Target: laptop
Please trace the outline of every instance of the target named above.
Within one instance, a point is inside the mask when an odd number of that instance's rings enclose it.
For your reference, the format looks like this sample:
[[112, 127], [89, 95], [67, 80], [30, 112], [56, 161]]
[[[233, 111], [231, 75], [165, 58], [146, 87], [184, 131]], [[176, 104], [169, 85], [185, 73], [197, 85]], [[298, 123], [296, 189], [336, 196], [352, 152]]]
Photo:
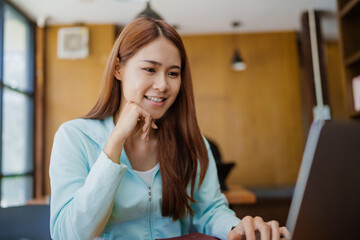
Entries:
[[319, 121], [313, 123], [310, 130], [305, 149], [286, 225], [292, 235], [293, 240], [301, 240], [305, 239], [309, 240], [356, 239], [360, 239], [357, 231], [360, 226], [360, 122], [343, 122]]

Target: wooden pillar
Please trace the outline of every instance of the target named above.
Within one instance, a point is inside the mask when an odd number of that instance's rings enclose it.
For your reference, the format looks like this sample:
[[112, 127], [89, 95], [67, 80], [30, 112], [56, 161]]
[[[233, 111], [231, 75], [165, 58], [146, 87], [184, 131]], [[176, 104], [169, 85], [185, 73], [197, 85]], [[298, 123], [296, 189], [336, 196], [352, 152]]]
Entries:
[[[306, 114], [308, 117], [306, 125], [310, 125], [314, 118], [313, 113], [313, 108], [316, 104], [316, 100], [314, 80], [313, 62], [311, 49], [310, 36], [309, 20], [309, 16], [308, 12], [304, 12], [301, 17], [302, 30], [301, 35], [301, 40], [303, 59], [305, 71], [305, 81], [304, 85], [305, 91], [305, 97], [307, 113]], [[315, 11], [315, 21], [318, 51], [320, 69], [321, 83], [323, 97], [323, 101], [324, 105], [329, 105], [331, 108], [328, 94], [327, 80], [326, 69], [326, 65], [323, 46], [323, 40], [320, 21], [321, 15], [320, 11]]]
[[46, 176], [44, 167], [45, 163], [44, 158], [44, 131], [45, 127], [44, 116], [44, 107], [45, 75], [45, 26], [36, 26], [35, 31], [35, 125], [34, 134], [35, 138], [34, 145], [34, 197], [37, 199], [43, 197], [44, 193], [44, 176]]

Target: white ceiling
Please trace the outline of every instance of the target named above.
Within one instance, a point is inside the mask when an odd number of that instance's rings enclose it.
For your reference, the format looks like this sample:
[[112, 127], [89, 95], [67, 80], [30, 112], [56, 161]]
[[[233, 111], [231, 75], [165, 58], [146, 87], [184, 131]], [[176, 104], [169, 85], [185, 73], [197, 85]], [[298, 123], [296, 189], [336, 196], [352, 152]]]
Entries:
[[[220, 33], [243, 32], [258, 32], [292, 30], [300, 31], [300, 14], [310, 8], [324, 11], [328, 13], [322, 21], [323, 32], [326, 38], [337, 38], [336, 5], [336, 0], [151, 0], [151, 7], [163, 17], [170, 24], [179, 26], [178, 31], [182, 34], [197, 34]], [[98, 24], [111, 23], [125, 25], [144, 9], [146, 4], [143, 0], [9, 0], [26, 13], [34, 20], [46, 18], [48, 25], [67, 24], [81, 23], [90, 24]], [[230, 23], [236, 20], [243, 24], [234, 30]]]

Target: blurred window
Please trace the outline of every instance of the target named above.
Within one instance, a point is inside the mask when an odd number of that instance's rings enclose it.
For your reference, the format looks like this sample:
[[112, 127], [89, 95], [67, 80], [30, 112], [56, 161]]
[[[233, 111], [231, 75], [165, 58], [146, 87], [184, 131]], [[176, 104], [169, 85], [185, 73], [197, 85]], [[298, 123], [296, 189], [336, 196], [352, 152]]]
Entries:
[[0, 112], [0, 189], [0, 203], [1, 207], [24, 205], [28, 199], [33, 198], [33, 146], [34, 138], [33, 134], [34, 122], [34, 75], [33, 71], [34, 57], [33, 51], [34, 47], [33, 27], [29, 20], [6, 2], [2, 0], [0, 2]]

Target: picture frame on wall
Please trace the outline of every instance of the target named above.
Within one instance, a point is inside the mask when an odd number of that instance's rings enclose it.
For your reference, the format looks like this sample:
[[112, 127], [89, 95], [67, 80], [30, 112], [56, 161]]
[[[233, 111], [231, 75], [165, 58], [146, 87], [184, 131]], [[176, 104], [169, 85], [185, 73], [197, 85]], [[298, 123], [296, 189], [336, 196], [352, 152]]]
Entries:
[[58, 45], [57, 52], [58, 58], [63, 59], [81, 59], [89, 57], [89, 29], [86, 27], [63, 27], [58, 30], [58, 42], [57, 47]]

